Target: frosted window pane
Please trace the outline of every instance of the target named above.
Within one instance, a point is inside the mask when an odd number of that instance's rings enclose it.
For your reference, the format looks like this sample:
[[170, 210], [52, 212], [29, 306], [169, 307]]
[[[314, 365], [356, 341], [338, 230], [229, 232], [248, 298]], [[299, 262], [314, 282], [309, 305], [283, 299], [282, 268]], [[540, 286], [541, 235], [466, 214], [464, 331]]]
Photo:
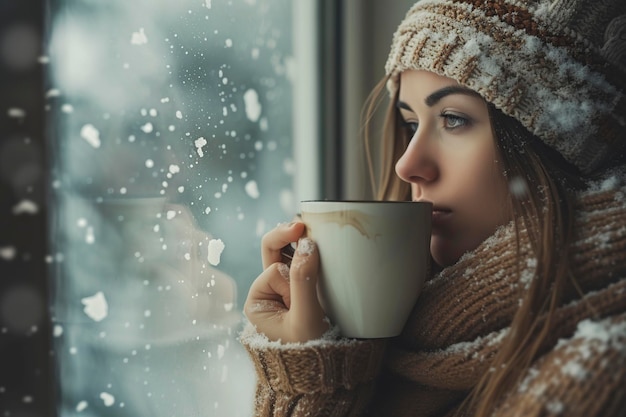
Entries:
[[241, 307], [251, 281], [259, 273], [259, 236], [295, 213], [292, 180], [292, 3], [287, 0], [131, 0], [51, 0], [47, 103], [53, 159], [52, 216], [54, 258], [52, 310], [59, 377], [62, 415], [99, 416], [250, 416], [254, 378], [248, 358], [234, 338], [241, 324]]

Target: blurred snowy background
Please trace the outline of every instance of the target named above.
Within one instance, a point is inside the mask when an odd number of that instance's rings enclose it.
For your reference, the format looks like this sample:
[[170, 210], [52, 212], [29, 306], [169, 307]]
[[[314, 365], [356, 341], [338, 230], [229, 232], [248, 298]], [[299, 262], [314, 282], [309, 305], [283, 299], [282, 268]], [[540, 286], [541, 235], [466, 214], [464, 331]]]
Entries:
[[[295, 214], [292, 97], [295, 75], [292, 45], [292, 2], [287, 0], [106, 0], [49, 0], [41, 17], [45, 31], [18, 20], [5, 20], [0, 28], [0, 58], [4, 71], [22, 74], [35, 70], [28, 83], [3, 83], [0, 154], [3, 185], [3, 221], [13, 224], [26, 218], [38, 228], [28, 236], [5, 232], [0, 243], [0, 261], [4, 265], [2, 313], [0, 317], [0, 355], [15, 355], [15, 340], [52, 336], [52, 346], [42, 343], [40, 349], [48, 349], [59, 392], [41, 393], [34, 387], [11, 384], [11, 372], [0, 372], [0, 414], [42, 416], [37, 405], [53, 395], [61, 416], [250, 416], [254, 379], [250, 362], [235, 338], [241, 324], [241, 307], [250, 284], [260, 270], [259, 241], [264, 232]], [[49, 275], [44, 294], [29, 283]], [[26, 249], [26, 243], [39, 239], [38, 254]], [[13, 268], [18, 262], [39, 267], [34, 271]], [[45, 365], [34, 366], [44, 382]], [[3, 0], [3, 12], [14, 6]], [[42, 109], [28, 104], [42, 101]]]

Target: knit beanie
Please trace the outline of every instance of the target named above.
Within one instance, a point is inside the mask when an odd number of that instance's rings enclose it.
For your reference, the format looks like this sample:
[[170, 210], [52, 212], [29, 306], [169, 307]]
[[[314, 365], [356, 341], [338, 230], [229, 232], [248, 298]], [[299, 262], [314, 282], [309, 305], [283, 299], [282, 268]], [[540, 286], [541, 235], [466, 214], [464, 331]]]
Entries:
[[626, 151], [626, 0], [421, 0], [411, 8], [393, 36], [392, 47], [385, 67], [386, 73], [390, 78], [387, 86], [392, 96], [397, 91], [400, 72], [410, 69], [422, 69], [446, 76], [475, 91], [506, 114], [513, 117], [584, 173], [591, 173], [617, 161], [623, 162]]

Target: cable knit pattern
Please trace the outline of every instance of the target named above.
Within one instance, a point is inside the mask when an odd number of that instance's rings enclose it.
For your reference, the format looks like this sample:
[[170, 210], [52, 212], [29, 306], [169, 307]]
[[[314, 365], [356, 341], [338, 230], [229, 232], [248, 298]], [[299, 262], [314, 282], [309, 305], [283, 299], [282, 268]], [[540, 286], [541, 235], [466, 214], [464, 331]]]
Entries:
[[[256, 365], [258, 379], [257, 416], [446, 416], [451, 414], [485, 372], [489, 372], [490, 361], [509, 330], [508, 326], [534, 275], [535, 263], [523, 233], [521, 241], [522, 260], [521, 278], [517, 279], [515, 235], [512, 224], [503, 227], [477, 248], [427, 282], [402, 335], [389, 341], [386, 349], [384, 340], [327, 340], [291, 345], [259, 341], [260, 336], [249, 327], [241, 338]], [[622, 171], [594, 184], [578, 198], [576, 224], [577, 238], [573, 247], [573, 270], [584, 293], [583, 297], [571, 295], [558, 310], [543, 353], [528, 371], [522, 383], [511, 391], [494, 415], [501, 416], [624, 416], [626, 411], [626, 173]]]
[[304, 416], [308, 415], [329, 416], [358, 416], [371, 397], [375, 377], [379, 374], [386, 343], [384, 339], [367, 341], [347, 340], [326, 340], [314, 341], [304, 344], [281, 344], [277, 342], [269, 342], [264, 336], [257, 334], [249, 323], [242, 333], [241, 340], [253, 359], [257, 373], [256, 416]]
[[602, 48], [602, 52], [606, 59], [619, 66], [626, 69], [626, 14], [614, 18], [609, 25], [605, 33], [605, 42]]

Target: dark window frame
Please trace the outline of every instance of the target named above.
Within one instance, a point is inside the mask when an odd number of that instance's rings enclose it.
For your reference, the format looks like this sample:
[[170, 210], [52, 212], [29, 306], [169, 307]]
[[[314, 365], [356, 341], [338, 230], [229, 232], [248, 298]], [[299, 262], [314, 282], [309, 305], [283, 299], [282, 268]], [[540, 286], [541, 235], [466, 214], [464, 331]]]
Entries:
[[[0, 308], [2, 312], [0, 323], [0, 411], [3, 415], [56, 415], [55, 399], [54, 356], [52, 348], [52, 332], [49, 308], [49, 269], [51, 265], [48, 241], [48, 218], [47, 199], [49, 180], [46, 157], [45, 122], [45, 60], [43, 52], [43, 42], [39, 41], [36, 61], [19, 68], [10, 66], [8, 61], [0, 59], [0, 157], [5, 171], [0, 181], [0, 248], [6, 249], [0, 260]], [[18, 25], [31, 28], [42, 41], [45, 31], [45, 8], [40, 0], [25, 0], [17, 1], [3, 0], [0, 4], [0, 36]], [[35, 202], [35, 209], [15, 214], [16, 208], [24, 201]], [[24, 175], [19, 183], [12, 182], [9, 174], [17, 174], [21, 169], [33, 174]], [[4, 48], [20, 47], [5, 43]]]

